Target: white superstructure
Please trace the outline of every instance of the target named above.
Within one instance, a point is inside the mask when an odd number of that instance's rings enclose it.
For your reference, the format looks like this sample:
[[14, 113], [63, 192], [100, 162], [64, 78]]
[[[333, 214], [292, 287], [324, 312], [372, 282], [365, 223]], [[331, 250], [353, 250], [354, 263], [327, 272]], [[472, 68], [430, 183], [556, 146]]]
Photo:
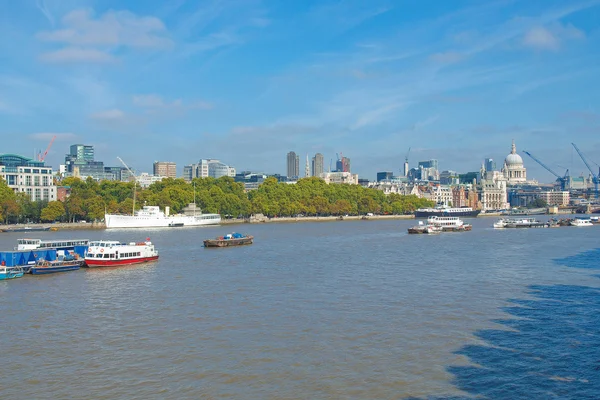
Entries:
[[161, 211], [158, 206], [145, 206], [140, 210], [136, 211], [135, 215], [127, 215], [105, 214], [105, 220], [106, 228], [140, 228], [163, 227], [186, 226], [196, 226], [220, 224], [222, 217], [218, 214], [179, 215], [168, 215]]
[[573, 226], [579, 226], [577, 227], [586, 226], [593, 226], [591, 219], [587, 218], [577, 218], [573, 220], [569, 223]]

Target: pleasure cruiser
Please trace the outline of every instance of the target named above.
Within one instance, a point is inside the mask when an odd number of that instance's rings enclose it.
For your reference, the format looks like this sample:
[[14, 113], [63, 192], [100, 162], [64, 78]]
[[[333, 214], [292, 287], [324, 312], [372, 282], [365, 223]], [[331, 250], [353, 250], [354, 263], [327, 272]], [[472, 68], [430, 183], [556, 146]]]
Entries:
[[85, 257], [85, 262], [88, 267], [118, 266], [135, 264], [158, 260], [158, 252], [148, 237], [144, 242], [121, 243], [117, 241], [111, 241], [103, 240], [90, 242], [88, 251]]
[[469, 224], [465, 224], [462, 220], [457, 217], [439, 216], [432, 216], [427, 219], [427, 224], [433, 226], [440, 227], [444, 231], [470, 231], [473, 227]]
[[474, 210], [469, 207], [457, 207], [453, 208], [445, 206], [437, 206], [434, 208], [420, 208], [415, 211], [415, 218], [425, 218], [433, 216], [440, 216], [463, 217], [476, 217], [480, 214], [481, 210]]
[[158, 206], [145, 206], [140, 210], [136, 211], [134, 215], [105, 214], [105, 220], [106, 228], [142, 228], [163, 227], [186, 226], [192, 226], [213, 225], [220, 224], [221, 220], [221, 216], [217, 214], [179, 215], [169, 215], [169, 208], [165, 207], [165, 212], [162, 212]]

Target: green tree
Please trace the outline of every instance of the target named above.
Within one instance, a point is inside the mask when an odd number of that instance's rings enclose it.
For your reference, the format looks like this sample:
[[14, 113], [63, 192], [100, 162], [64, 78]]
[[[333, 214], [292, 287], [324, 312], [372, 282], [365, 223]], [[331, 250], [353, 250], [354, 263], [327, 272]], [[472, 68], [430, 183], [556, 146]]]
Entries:
[[65, 211], [64, 204], [59, 201], [53, 201], [48, 203], [48, 205], [42, 210], [41, 215], [41, 220], [47, 222], [57, 221], [61, 219], [65, 216]]

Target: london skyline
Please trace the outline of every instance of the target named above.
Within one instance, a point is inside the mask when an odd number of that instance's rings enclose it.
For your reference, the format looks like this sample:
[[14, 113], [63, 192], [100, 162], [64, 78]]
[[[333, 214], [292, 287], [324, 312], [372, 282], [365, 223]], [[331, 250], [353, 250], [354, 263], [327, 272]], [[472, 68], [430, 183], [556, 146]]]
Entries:
[[306, 154], [323, 153], [326, 167], [341, 152], [352, 159], [352, 172], [372, 180], [380, 170], [399, 174], [409, 147], [411, 168], [423, 160], [438, 159], [441, 170], [477, 171], [485, 158], [493, 158], [500, 168], [514, 138], [532, 179], [550, 183], [555, 178], [521, 151], [526, 149], [560, 174], [568, 167], [572, 176], [589, 173], [570, 144], [575, 141], [591, 162], [600, 162], [598, 90], [594, 75], [598, 61], [600, 1], [494, 1], [483, 4], [473, 1], [395, 3], [390, 1], [305, 2], [294, 4], [260, 1], [222, 3], [215, 1], [142, 2], [33, 0], [0, 4], [0, 45], [5, 58], [0, 69], [0, 130], [5, 151], [33, 157], [35, 149], [43, 152], [54, 135], [58, 136], [45, 161], [56, 170], [71, 143], [93, 144], [97, 159], [118, 166], [117, 155], [137, 170], [150, 170], [153, 161], [174, 161], [179, 169], [202, 158], [217, 158], [241, 170], [286, 174], [284, 155], [293, 150], [303, 159]]

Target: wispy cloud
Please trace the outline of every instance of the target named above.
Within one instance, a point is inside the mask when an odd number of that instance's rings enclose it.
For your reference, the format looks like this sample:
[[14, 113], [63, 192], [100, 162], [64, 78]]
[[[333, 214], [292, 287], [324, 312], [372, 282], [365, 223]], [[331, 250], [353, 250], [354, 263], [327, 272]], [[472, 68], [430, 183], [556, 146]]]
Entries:
[[48, 21], [52, 27], [55, 23], [54, 17], [47, 7], [45, 1], [46, 0], [37, 0], [36, 2], [36, 6]]
[[56, 137], [55, 140], [58, 141], [72, 141], [77, 139], [78, 135], [71, 133], [59, 133], [41, 132], [39, 133], [34, 133], [29, 135], [29, 139], [47, 142], [53, 139], [52, 138]]
[[112, 121], [116, 121], [124, 119], [126, 115], [122, 110], [116, 109], [109, 109], [111, 110], [107, 110], [96, 112], [90, 115], [91, 118], [97, 120]]
[[103, 63], [111, 61], [115, 58], [111, 52], [121, 47], [136, 48], [165, 49], [173, 44], [172, 40], [168, 37], [168, 33], [163, 23], [158, 18], [146, 16], [138, 16], [128, 11], [108, 11], [98, 18], [95, 18], [93, 11], [88, 9], [73, 11], [64, 16], [61, 21], [63, 28], [50, 31], [44, 31], [37, 34], [38, 39], [45, 42], [57, 43], [65, 46], [64, 48], [41, 55], [42, 60], [54, 62], [98, 62]]
[[157, 110], [161, 109], [164, 110], [183, 111], [191, 109], [203, 109], [207, 110], [213, 107], [210, 103], [202, 101], [189, 102], [187, 103], [180, 99], [178, 99], [171, 101], [165, 101], [161, 96], [154, 94], [147, 94], [145, 95], [134, 95], [132, 100], [134, 105], [149, 110]]
[[555, 23], [547, 27], [537, 26], [532, 28], [526, 32], [523, 39], [523, 43], [525, 46], [539, 50], [558, 50], [564, 41], [575, 39], [582, 39], [586, 36], [582, 31], [576, 28], [572, 25], [563, 25], [559, 23]]
[[433, 54], [429, 57], [432, 61], [445, 64], [454, 63], [461, 61], [465, 56], [461, 53], [452, 51], [447, 51], [449, 52], [442, 52]]

